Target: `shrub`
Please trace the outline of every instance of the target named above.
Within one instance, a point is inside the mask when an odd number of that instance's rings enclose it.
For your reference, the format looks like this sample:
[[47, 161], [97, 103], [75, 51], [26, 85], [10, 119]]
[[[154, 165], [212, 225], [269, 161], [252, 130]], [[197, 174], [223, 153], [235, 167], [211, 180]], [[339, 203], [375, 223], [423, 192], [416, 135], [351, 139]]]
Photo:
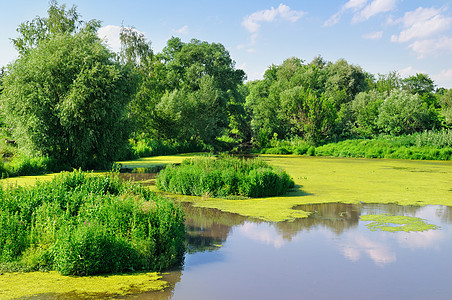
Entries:
[[249, 197], [255, 197], [274, 196], [284, 194], [294, 183], [288, 174], [282, 170], [276, 170], [260, 159], [242, 159], [231, 157], [225, 157], [217, 159], [210, 157], [200, 157], [194, 159], [186, 160], [179, 166], [169, 166], [160, 172], [156, 182], [157, 188], [165, 191], [189, 195], [223, 197], [234, 195]]
[[15, 262], [14, 269], [32, 270], [41, 269], [57, 270], [66, 275], [86, 275], [137, 270], [146, 270], [157, 271], [181, 264], [185, 249], [184, 244], [185, 229], [182, 209], [170, 201], [157, 196], [147, 189], [138, 185], [121, 181], [115, 174], [99, 176], [80, 171], [62, 173], [50, 182], [38, 182], [33, 188], [14, 187], [7, 190], [0, 189], [0, 263]]

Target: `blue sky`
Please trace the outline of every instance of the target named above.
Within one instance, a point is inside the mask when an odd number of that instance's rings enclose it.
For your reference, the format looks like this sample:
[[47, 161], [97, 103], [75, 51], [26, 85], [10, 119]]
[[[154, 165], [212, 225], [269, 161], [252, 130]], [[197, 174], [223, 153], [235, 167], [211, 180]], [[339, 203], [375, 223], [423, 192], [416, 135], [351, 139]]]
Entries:
[[[422, 72], [428, 74], [439, 87], [452, 88], [452, 9], [450, 0], [419, 1], [415, 0], [374, 0], [280, 1], [248, 1], [244, 0], [216, 1], [191, 1], [175, 0], [153, 1], [84, 0], [60, 1], [70, 7], [75, 4], [83, 20], [97, 19], [102, 21], [101, 36], [107, 38], [112, 48], [117, 49], [119, 26], [132, 26], [145, 35], [155, 52], [160, 52], [171, 36], [176, 36], [187, 42], [194, 38], [204, 41], [222, 43], [229, 51], [238, 68], [242, 68], [247, 74], [249, 80], [260, 79], [265, 70], [272, 64], [280, 64], [287, 58], [294, 56], [309, 62], [316, 56], [320, 55], [330, 62], [343, 58], [373, 74], [397, 71], [404, 77]], [[16, 29], [20, 23], [32, 19], [36, 16], [47, 16], [48, 0], [0, 0], [0, 66], [4, 66], [18, 56], [9, 39], [17, 36]]]

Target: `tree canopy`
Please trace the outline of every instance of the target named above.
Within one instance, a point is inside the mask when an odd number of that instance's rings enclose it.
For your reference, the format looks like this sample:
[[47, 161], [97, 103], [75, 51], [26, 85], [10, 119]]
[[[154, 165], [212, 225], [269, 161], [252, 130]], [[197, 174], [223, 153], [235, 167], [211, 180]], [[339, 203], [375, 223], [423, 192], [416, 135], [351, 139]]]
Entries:
[[[4, 79], [4, 91], [2, 95], [2, 106], [6, 113], [7, 122], [11, 124], [17, 144], [29, 155], [41, 155], [55, 158], [61, 164], [73, 167], [92, 168], [104, 168], [119, 157], [120, 151], [127, 145], [128, 133], [126, 109], [131, 97], [132, 87], [128, 80], [128, 75], [120, 65], [113, 60], [113, 55], [91, 30], [75, 31], [52, 32], [52, 37], [48, 39], [37, 38], [38, 43], [24, 52], [9, 68], [8, 74]], [[63, 25], [70, 21], [73, 16], [79, 16], [74, 12], [69, 11], [69, 18], [54, 19], [51, 14], [45, 23], [48, 28], [65, 28]], [[51, 6], [49, 14], [53, 11]]]

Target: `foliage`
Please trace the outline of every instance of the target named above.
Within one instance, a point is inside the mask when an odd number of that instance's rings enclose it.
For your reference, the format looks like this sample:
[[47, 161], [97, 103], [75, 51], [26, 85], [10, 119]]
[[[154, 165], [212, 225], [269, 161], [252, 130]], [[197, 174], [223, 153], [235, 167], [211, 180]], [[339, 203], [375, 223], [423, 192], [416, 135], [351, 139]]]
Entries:
[[438, 126], [436, 112], [428, 107], [422, 100], [418, 94], [413, 95], [402, 91], [393, 91], [383, 102], [379, 108], [379, 114], [377, 124], [383, 133], [394, 135], [410, 134], [426, 130], [429, 130]]
[[35, 186], [26, 188], [16, 187], [0, 190], [0, 259], [2, 263], [13, 262], [24, 270], [53, 269], [67, 275], [83, 275], [140, 270], [162, 270], [181, 263], [184, 250], [184, 228], [182, 210], [169, 201], [159, 197], [141, 186], [123, 182], [114, 174], [99, 176], [79, 171], [62, 173], [50, 182], [37, 182]]
[[272, 139], [268, 148], [261, 149], [260, 153], [271, 154], [286, 154], [309, 155], [343, 157], [384, 158], [411, 159], [422, 160], [452, 160], [452, 130], [444, 130], [442, 131], [429, 131], [421, 132], [410, 135], [397, 136], [383, 135], [377, 137], [373, 139], [360, 139], [346, 140], [335, 143], [330, 143], [316, 147], [311, 146], [300, 138], [293, 138], [290, 140], [282, 140]]
[[199, 142], [193, 140], [180, 142], [178, 141], [145, 139], [135, 140], [131, 139], [130, 142], [132, 146], [132, 150], [135, 157], [145, 157], [161, 155], [168, 155], [181, 153], [202, 152], [207, 150], [207, 146]]
[[263, 80], [249, 83], [249, 94], [246, 100], [246, 107], [251, 117], [250, 122], [254, 139], [260, 147], [266, 147], [269, 139], [276, 133], [280, 138], [284, 139], [294, 135], [303, 137], [312, 144], [318, 144], [342, 134], [343, 123], [341, 110], [344, 105], [352, 100], [356, 94], [366, 89], [366, 75], [359, 67], [348, 64], [345, 60], [339, 60], [335, 63], [325, 62], [319, 57], [309, 64], [305, 64], [302, 60], [295, 58], [289, 58], [279, 66], [272, 65], [265, 73]]
[[215, 145], [217, 137], [221, 136], [231, 126], [235, 133], [242, 131], [246, 133], [246, 128], [245, 115], [242, 103], [244, 99], [243, 91], [239, 88], [245, 77], [244, 71], [235, 69], [235, 64], [230, 57], [228, 52], [223, 45], [193, 40], [189, 43], [184, 43], [178, 38], [171, 38], [161, 53], [153, 55], [149, 45], [142, 36], [131, 30], [120, 33], [123, 44], [121, 56], [124, 61], [133, 61], [139, 87], [131, 104], [132, 115], [136, 121], [135, 136], [142, 134], [147, 138], [186, 141], [194, 139], [209, 145]]
[[13, 125], [13, 135], [20, 148], [24, 150], [26, 155], [48, 156], [56, 159], [63, 164], [69, 164], [73, 167], [92, 168], [106, 168], [110, 163], [118, 158], [120, 152], [127, 144], [128, 131], [125, 108], [129, 101], [131, 89], [127, 81], [127, 76], [120, 67], [111, 60], [111, 54], [108, 50], [93, 33], [82, 32], [74, 35], [58, 35], [48, 41], [42, 41], [36, 49], [31, 50], [29, 54], [20, 58], [12, 65], [4, 83], [3, 102], [9, 124]]
[[441, 109], [440, 111], [443, 119], [444, 125], [449, 128], [452, 128], [452, 89], [449, 89], [439, 96], [439, 102]]
[[56, 36], [63, 34], [71, 34], [84, 31], [93, 33], [95, 34], [100, 25], [100, 21], [95, 20], [91, 20], [87, 22], [81, 21], [75, 5], [67, 10], [64, 4], [60, 6], [56, 0], [49, 1], [48, 18], [41, 17], [37, 17], [31, 21], [28, 21], [20, 24], [17, 30], [19, 37], [15, 39], [12, 39], [13, 44], [22, 56], [29, 54], [31, 50], [38, 47], [41, 42], [50, 40]]
[[427, 132], [404, 136], [397, 137], [389, 136], [382, 136], [372, 140], [348, 140], [337, 143], [327, 144], [316, 148], [316, 155], [321, 156], [352, 157], [381, 158], [413, 159], [420, 160], [452, 160], [452, 134], [450, 130], [441, 132]]
[[248, 160], [231, 157], [227, 157], [216, 159], [209, 157], [201, 157], [183, 161], [180, 166], [168, 166], [159, 173], [156, 184], [159, 189], [166, 191], [188, 195], [221, 197], [225, 197], [235, 195], [247, 197], [258, 197], [282, 195], [287, 192], [288, 189], [293, 186], [293, 182], [287, 173], [280, 169], [273, 168], [259, 159], [252, 159]]
[[354, 100], [350, 102], [350, 108], [353, 114], [353, 118], [355, 121], [355, 130], [357, 134], [363, 137], [371, 137], [376, 135], [380, 132], [377, 123], [379, 115], [379, 109], [381, 105], [386, 97], [385, 93], [378, 92], [377, 90], [372, 90], [367, 92], [362, 92], [357, 95]]

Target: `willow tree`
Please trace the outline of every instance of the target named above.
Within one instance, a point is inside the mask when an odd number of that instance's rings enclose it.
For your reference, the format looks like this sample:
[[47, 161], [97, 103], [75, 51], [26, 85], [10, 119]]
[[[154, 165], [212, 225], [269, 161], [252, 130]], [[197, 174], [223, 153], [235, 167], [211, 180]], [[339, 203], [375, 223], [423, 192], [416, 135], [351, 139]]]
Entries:
[[[2, 106], [6, 113], [6, 121], [13, 130], [13, 135], [18, 145], [26, 154], [53, 157], [60, 163], [73, 167], [92, 168], [108, 167], [111, 162], [118, 158], [121, 151], [127, 144], [128, 139], [126, 109], [131, 97], [131, 88], [127, 74], [119, 64], [114, 61], [113, 55], [96, 35], [96, 27], [89, 22], [85, 27], [65, 30], [50, 30], [54, 28], [64, 28], [65, 20], [64, 7], [56, 7], [60, 14], [38, 20], [45, 20], [43, 29], [44, 35], [35, 37], [32, 41], [38, 42], [20, 43], [27, 46], [15, 62], [8, 66], [8, 71], [3, 83]], [[27, 23], [19, 28], [35, 28], [34, 23]], [[49, 9], [49, 15], [54, 10]]]

